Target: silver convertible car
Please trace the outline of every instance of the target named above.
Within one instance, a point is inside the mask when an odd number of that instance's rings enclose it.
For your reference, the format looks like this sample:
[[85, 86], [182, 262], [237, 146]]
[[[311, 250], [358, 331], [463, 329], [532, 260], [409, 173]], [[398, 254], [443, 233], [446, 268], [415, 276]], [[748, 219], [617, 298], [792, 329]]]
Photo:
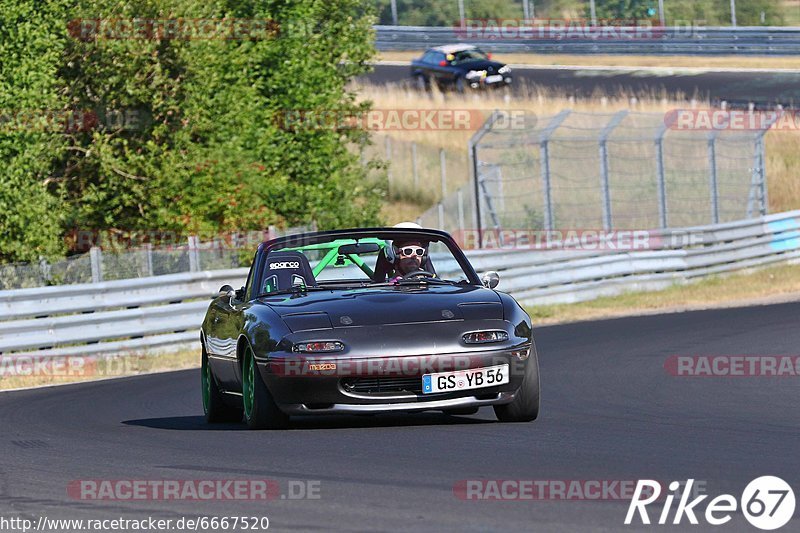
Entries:
[[245, 285], [237, 290], [225, 285], [211, 303], [202, 324], [202, 400], [207, 422], [244, 421], [252, 428], [286, 428], [294, 415], [354, 414], [437, 410], [462, 415], [475, 413], [481, 406], [492, 406], [500, 422], [523, 422], [537, 419], [540, 400], [539, 370], [530, 317], [510, 295], [495, 290], [499, 278], [493, 271], [480, 278], [452, 237], [443, 231], [418, 228], [370, 228], [309, 233], [267, 241], [258, 247]]

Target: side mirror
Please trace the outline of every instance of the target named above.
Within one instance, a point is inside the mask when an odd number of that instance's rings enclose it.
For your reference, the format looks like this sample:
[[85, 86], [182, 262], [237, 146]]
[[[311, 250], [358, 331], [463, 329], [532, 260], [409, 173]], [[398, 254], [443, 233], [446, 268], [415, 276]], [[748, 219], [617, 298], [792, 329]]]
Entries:
[[234, 291], [234, 299], [240, 302], [244, 299], [245, 292], [245, 288], [244, 286]]
[[500, 278], [498, 273], [495, 271], [489, 271], [484, 274], [481, 280], [484, 286], [493, 290], [499, 283]]
[[234, 290], [231, 286], [226, 284], [222, 286], [219, 290], [217, 298], [218, 297], [226, 297], [232, 295], [230, 294], [234, 292]]

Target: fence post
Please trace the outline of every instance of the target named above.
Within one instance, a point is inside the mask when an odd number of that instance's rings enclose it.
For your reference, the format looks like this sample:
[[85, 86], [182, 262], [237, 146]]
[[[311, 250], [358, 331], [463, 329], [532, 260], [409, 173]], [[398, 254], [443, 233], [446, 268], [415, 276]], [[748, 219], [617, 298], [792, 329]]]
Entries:
[[668, 226], [667, 205], [667, 199], [665, 173], [663, 146], [664, 137], [667, 130], [666, 124], [662, 124], [659, 128], [655, 142], [656, 149], [657, 177], [657, 188], [659, 211], [659, 223], [661, 228], [665, 230]]
[[418, 184], [419, 180], [418, 173], [418, 166], [417, 147], [416, 142], [412, 141], [411, 145], [412, 157], [412, 163], [413, 183], [415, 193], [418, 189]]
[[197, 236], [188, 236], [188, 252], [189, 260], [190, 272], [196, 272], [200, 270], [199, 265], [199, 259], [197, 247]]
[[563, 110], [551, 120], [547, 127], [543, 131], [540, 137], [540, 161], [542, 184], [544, 207], [544, 229], [548, 231], [552, 230], [554, 226], [554, 220], [552, 204], [552, 194], [550, 174], [549, 143], [551, 136], [570, 114], [572, 110]]
[[92, 279], [92, 283], [98, 283], [103, 281], [102, 262], [102, 255], [101, 248], [96, 246], [90, 247], [90, 259]]
[[439, 202], [437, 207], [438, 215], [438, 227], [440, 230], [444, 230], [444, 207], [442, 202]]
[[146, 276], [154, 276], [153, 263], [153, 248], [152, 243], [146, 243], [144, 246], [145, 261], [146, 271]]
[[629, 113], [626, 109], [614, 115], [602, 132], [600, 136], [599, 143], [601, 170], [601, 187], [603, 214], [603, 225], [605, 231], [609, 231], [613, 228], [610, 191], [607, 142], [608, 138], [612, 132]]
[[482, 248], [483, 237], [482, 237], [480, 199], [480, 180], [478, 154], [478, 144], [485, 135], [491, 128], [499, 116], [499, 112], [495, 111], [491, 115], [471, 138], [468, 143], [468, 151], [471, 161], [470, 170], [472, 174], [474, 201], [475, 209], [473, 215], [475, 223], [475, 228], [478, 233], [478, 247]]
[[457, 190], [458, 214], [458, 226], [463, 236], [465, 230], [464, 223], [465, 223], [464, 216], [463, 193], [462, 187]]
[[766, 173], [766, 167], [765, 163], [766, 155], [765, 150], [764, 135], [762, 134], [759, 138], [758, 143], [758, 147], [760, 155], [759, 161], [760, 191], [761, 192], [760, 199], [760, 213], [762, 216], [767, 215], [769, 211], [768, 196], [768, 187]]
[[52, 276], [51, 267], [47, 260], [43, 257], [40, 257], [39, 263], [40, 275], [44, 285], [49, 285], [52, 280]]
[[711, 133], [708, 138], [708, 148], [710, 189], [711, 203], [711, 224], [719, 224], [718, 186], [717, 175], [716, 152], [716, 133]]
[[441, 197], [445, 199], [447, 192], [447, 183], [446, 160], [446, 154], [444, 149], [440, 149], [440, 162], [441, 184]]
[[393, 177], [392, 172], [392, 151], [391, 138], [387, 135], [385, 138], [385, 145], [387, 164], [387, 172], [388, 188], [388, 192], [391, 192], [392, 186]]

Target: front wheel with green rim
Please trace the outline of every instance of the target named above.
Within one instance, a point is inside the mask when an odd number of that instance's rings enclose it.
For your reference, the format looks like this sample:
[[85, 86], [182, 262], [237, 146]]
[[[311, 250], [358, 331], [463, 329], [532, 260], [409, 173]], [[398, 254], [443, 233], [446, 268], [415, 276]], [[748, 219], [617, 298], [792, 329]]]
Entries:
[[289, 426], [289, 417], [279, 409], [263, 381], [257, 367], [252, 350], [249, 346], [245, 349], [243, 361], [242, 376], [242, 395], [245, 421], [251, 429], [281, 429]]
[[205, 347], [202, 350], [201, 373], [202, 403], [206, 421], [209, 423], [232, 422], [240, 422], [242, 419], [242, 409], [236, 408], [226, 404], [218, 387], [209, 362]]

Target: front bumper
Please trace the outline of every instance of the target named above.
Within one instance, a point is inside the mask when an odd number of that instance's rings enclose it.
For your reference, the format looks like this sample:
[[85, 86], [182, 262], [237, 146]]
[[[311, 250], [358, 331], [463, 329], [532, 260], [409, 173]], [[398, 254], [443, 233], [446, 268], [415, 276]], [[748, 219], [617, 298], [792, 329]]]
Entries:
[[[270, 354], [269, 359], [257, 361], [261, 376], [281, 410], [290, 415], [315, 414], [351, 414], [389, 412], [411, 412], [468, 408], [510, 403], [521, 385], [528, 360], [520, 361], [508, 348], [503, 350], [426, 356], [408, 356], [376, 357], [338, 360], [334, 357], [307, 359], [298, 358], [297, 354]], [[509, 382], [498, 386], [423, 395], [421, 391], [422, 376], [427, 373], [494, 366], [499, 364], [509, 364]], [[350, 386], [353, 379], [397, 381], [412, 385], [419, 382], [419, 390], [358, 390]], [[315, 372], [312, 368], [324, 369]]]
[[415, 403], [410, 402], [394, 403], [359, 404], [333, 404], [326, 406], [319, 406], [304, 404], [290, 404], [280, 405], [281, 410], [290, 415], [341, 414], [359, 414], [397, 412], [418, 412], [436, 410], [434, 411], [508, 404], [514, 399], [515, 393], [502, 392], [494, 394], [491, 398], [473, 396], [427, 401]]

